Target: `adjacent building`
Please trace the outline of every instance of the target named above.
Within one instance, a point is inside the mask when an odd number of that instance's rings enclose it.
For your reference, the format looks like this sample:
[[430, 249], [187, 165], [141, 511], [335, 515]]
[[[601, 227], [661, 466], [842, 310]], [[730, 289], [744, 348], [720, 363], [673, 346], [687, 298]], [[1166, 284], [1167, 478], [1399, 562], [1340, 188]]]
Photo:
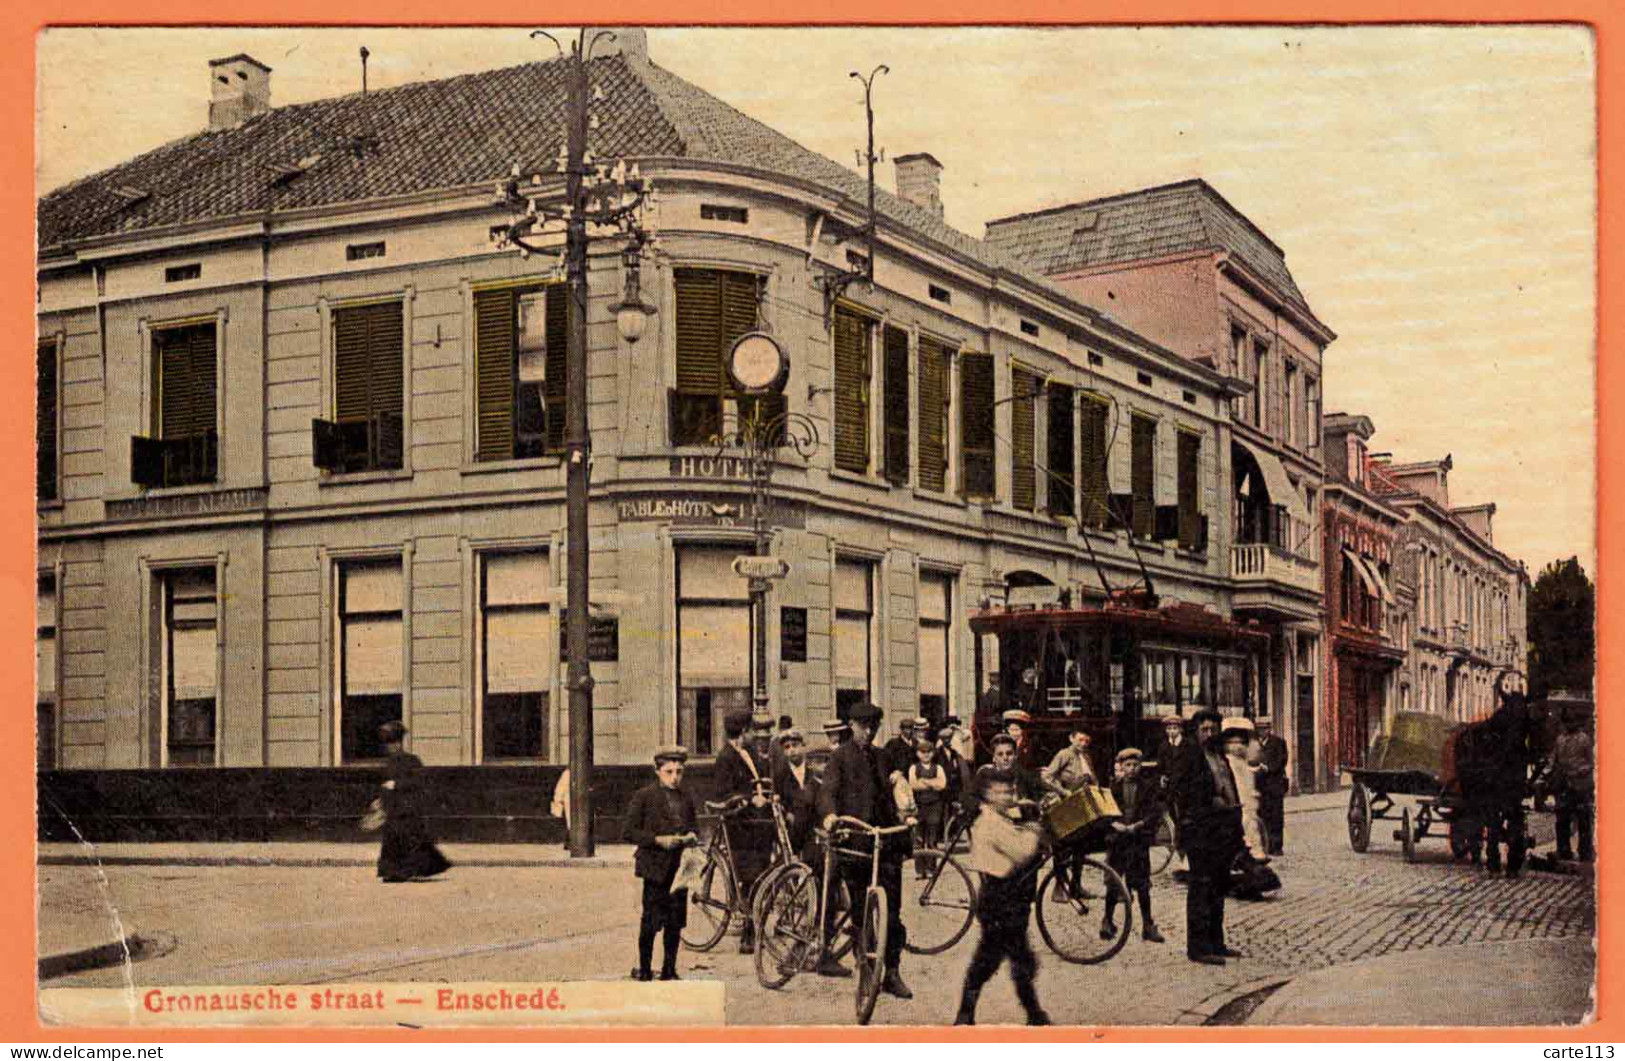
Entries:
[[1287, 266], [1285, 252], [1204, 180], [1191, 180], [994, 220], [987, 225], [988, 242], [1046, 275], [1064, 290], [1199, 365], [1246, 386], [1233, 400], [1224, 484], [1229, 528], [1227, 606], [1236, 616], [1256, 620], [1273, 633], [1260, 690], [1260, 711], [1273, 716], [1293, 752], [1295, 784], [1305, 789], [1316, 785], [1316, 751], [1329, 737], [1319, 730], [1326, 678], [1321, 672], [1322, 576], [1319, 507], [1323, 479], [1321, 431], [1323, 356], [1336, 335], [1315, 315]]
[[[39, 766], [104, 810], [120, 775], [150, 781], [131, 816], [163, 817], [204, 790], [229, 800], [254, 767], [259, 802], [298, 801], [312, 821], [357, 813], [323, 785], [377, 759], [380, 722], [405, 719], [417, 754], [455, 779], [468, 815], [501, 818], [496, 793], [528, 777], [521, 804], [549, 785], [569, 746], [559, 641], [567, 551], [592, 549], [594, 738], [600, 763], [636, 768], [657, 745], [680, 741], [704, 759], [720, 747], [722, 715], [750, 703], [752, 609], [729, 562], [752, 547], [748, 469], [711, 438], [754, 404], [732, 391], [721, 360], [740, 334], [768, 331], [792, 362], [779, 411], [808, 417], [821, 443], [805, 460], [784, 453], [774, 469], [773, 553], [790, 565], [768, 608], [766, 679], [775, 708], [811, 729], [867, 698], [895, 717], [974, 712], [969, 614], [1022, 593], [1091, 603], [1150, 574], [1164, 599], [1315, 628], [1317, 562], [1302, 536], [1319, 470], [1293, 486], [1277, 452], [1313, 435], [1278, 381], [1262, 423], [1233, 418], [1257, 370], [1170, 347], [943, 220], [940, 165], [926, 153], [897, 159], [898, 197], [879, 191], [872, 285], [828, 280], [865, 262], [866, 182], [651, 63], [640, 31], [621, 30], [615, 52], [592, 61], [597, 157], [636, 160], [657, 187], [657, 254], [643, 262], [642, 291], [657, 311], [639, 342], [620, 337], [612, 310], [624, 287], [618, 244], [594, 242], [586, 323], [592, 458], [591, 542], [567, 540], [561, 458], [565, 313], [556, 261], [496, 247], [491, 236], [511, 219], [492, 190], [510, 171], [552, 173], [563, 131], [563, 64], [543, 63], [272, 109], [269, 68], [245, 55], [211, 63], [210, 128], [49, 194], [39, 203]], [[1246, 323], [1278, 363], [1288, 340], [1317, 377], [1320, 329], [1302, 308], [1247, 303]], [[1297, 642], [1282, 639], [1266, 684], [1272, 707], [1290, 699]], [[1210, 286], [1240, 300], [1240, 266], [1222, 268]], [[1247, 561], [1231, 547], [1238, 529], [1259, 555]]]

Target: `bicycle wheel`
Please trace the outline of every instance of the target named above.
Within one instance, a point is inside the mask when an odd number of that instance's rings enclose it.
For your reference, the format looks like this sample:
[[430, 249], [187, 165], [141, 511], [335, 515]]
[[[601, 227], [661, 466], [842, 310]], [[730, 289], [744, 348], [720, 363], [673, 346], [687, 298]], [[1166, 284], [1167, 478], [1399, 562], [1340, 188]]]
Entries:
[[969, 874], [957, 860], [938, 851], [925, 851], [915, 855], [915, 867], [925, 869], [925, 879], [918, 879], [905, 864], [902, 895], [903, 911], [909, 930], [903, 947], [911, 953], [930, 955], [946, 951], [963, 938], [972, 924], [976, 899], [976, 889]]
[[[1052, 865], [1038, 889], [1036, 904], [1039, 930], [1047, 945], [1064, 960], [1079, 964], [1094, 964], [1110, 959], [1126, 944], [1133, 921], [1131, 895], [1121, 876], [1105, 864], [1089, 857], [1082, 857], [1061, 865]], [[1074, 865], [1078, 876], [1073, 879]]]
[[766, 989], [778, 989], [799, 973], [808, 955], [819, 944], [817, 914], [819, 877], [802, 863], [791, 863], [773, 874], [772, 880], [762, 883], [755, 913], [756, 936], [754, 960], [758, 980]]
[[843, 959], [853, 950], [857, 927], [852, 916], [852, 904], [849, 890], [844, 880], [836, 880], [833, 887], [833, 907], [831, 911], [829, 932], [831, 956], [837, 960]]
[[687, 922], [681, 934], [682, 943], [691, 950], [701, 952], [711, 950], [724, 936], [729, 926], [737, 894], [732, 870], [713, 847], [707, 850], [707, 864], [699, 885], [690, 891]]
[[878, 887], [871, 886], [866, 892], [859, 935], [859, 945], [856, 949], [856, 1018], [859, 1025], [869, 1024], [883, 979], [887, 939], [888, 910], [885, 892]]
[[1157, 830], [1150, 851], [1151, 874], [1154, 876], [1165, 871], [1172, 862], [1177, 851], [1177, 827], [1171, 814], [1165, 811], [1158, 822]]

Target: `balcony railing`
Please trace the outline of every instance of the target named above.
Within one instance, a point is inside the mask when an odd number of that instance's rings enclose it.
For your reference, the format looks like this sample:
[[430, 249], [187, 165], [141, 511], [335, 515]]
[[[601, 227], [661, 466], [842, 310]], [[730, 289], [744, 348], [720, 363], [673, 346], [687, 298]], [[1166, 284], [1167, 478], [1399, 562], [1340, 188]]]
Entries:
[[1231, 575], [1238, 583], [1271, 581], [1314, 592], [1320, 591], [1318, 566], [1312, 561], [1269, 544], [1235, 544], [1231, 549]]

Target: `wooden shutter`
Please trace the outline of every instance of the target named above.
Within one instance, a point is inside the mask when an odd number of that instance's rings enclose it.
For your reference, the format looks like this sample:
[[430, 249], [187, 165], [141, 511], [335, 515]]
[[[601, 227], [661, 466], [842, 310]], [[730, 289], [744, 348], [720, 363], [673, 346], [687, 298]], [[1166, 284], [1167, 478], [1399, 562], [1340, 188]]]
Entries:
[[1178, 434], [1178, 481], [1177, 485], [1178, 521], [1178, 536], [1180, 548], [1189, 551], [1198, 551], [1200, 540], [1199, 499], [1200, 481], [1199, 476], [1200, 440], [1199, 436], [1181, 430]]
[[960, 406], [961, 492], [970, 497], [994, 497], [996, 490], [994, 463], [994, 367], [991, 353], [967, 353], [961, 355], [960, 379], [961, 399]]
[[1155, 453], [1157, 424], [1155, 420], [1137, 415], [1132, 417], [1131, 461], [1132, 468], [1133, 531], [1136, 536], [1151, 537], [1155, 532]]
[[545, 449], [551, 453], [561, 453], [564, 448], [566, 429], [569, 312], [570, 290], [568, 284], [549, 285], [546, 294], [546, 357], [543, 393], [546, 438]]
[[861, 474], [869, 471], [869, 383], [871, 376], [872, 329], [869, 320], [847, 310], [837, 308], [834, 321], [835, 416], [835, 464], [840, 469]]
[[480, 461], [506, 460], [513, 456], [514, 414], [516, 402], [517, 292], [511, 289], [475, 293], [475, 347], [477, 402], [475, 460]]
[[726, 373], [722, 370], [723, 360], [730, 352], [734, 343], [742, 336], [756, 330], [758, 326], [758, 290], [760, 282], [756, 275], [742, 272], [719, 271], [716, 273], [720, 306], [721, 331], [720, 340], [714, 356], [719, 378], [726, 380]]
[[399, 301], [363, 306], [342, 308], [334, 312], [335, 416], [338, 423], [365, 421], [386, 413], [400, 415], [403, 411], [403, 313]]
[[57, 482], [58, 393], [57, 345], [55, 341], [42, 341], [37, 344], [37, 395], [36, 418], [37, 498], [43, 501], [54, 500], [58, 495]]
[[903, 329], [889, 326], [884, 329], [884, 375], [885, 477], [894, 484], [904, 484], [908, 481], [910, 440], [909, 422], [910, 416], [908, 369], [909, 337]]
[[[732, 393], [724, 368], [724, 358], [739, 337], [758, 328], [759, 279], [754, 274], [723, 270], [680, 269], [675, 271], [676, 311], [676, 384], [671, 397], [671, 441], [673, 445], [701, 443], [721, 430], [722, 398]], [[777, 410], [783, 403], [767, 403]]]
[[153, 335], [154, 361], [157, 377], [157, 438], [173, 440], [202, 436], [216, 429], [216, 373], [215, 324], [206, 324], [158, 330]]
[[1109, 412], [1108, 404], [1092, 397], [1086, 397], [1080, 404], [1080, 493], [1081, 505], [1080, 524], [1093, 527], [1105, 527], [1108, 522], [1107, 419]]
[[919, 342], [918, 356], [919, 422], [918, 459], [918, 485], [923, 489], [938, 492], [946, 490], [948, 387], [949, 351], [941, 344], [922, 336]]
[[1035, 429], [1037, 400], [1041, 396], [1039, 376], [1019, 368], [1012, 368], [1011, 376], [1012, 444], [1012, 493], [1011, 502], [1014, 507], [1030, 511], [1036, 507], [1036, 472]]

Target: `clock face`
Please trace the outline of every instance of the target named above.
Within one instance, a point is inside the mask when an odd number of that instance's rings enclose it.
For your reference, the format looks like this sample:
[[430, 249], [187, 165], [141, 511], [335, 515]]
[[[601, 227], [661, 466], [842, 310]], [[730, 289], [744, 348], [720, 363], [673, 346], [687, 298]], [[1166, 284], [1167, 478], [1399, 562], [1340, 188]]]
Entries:
[[732, 350], [729, 361], [730, 372], [735, 382], [741, 389], [752, 392], [769, 390], [781, 386], [787, 367], [785, 356], [779, 344], [771, 337], [763, 333], [751, 333], [738, 340]]

